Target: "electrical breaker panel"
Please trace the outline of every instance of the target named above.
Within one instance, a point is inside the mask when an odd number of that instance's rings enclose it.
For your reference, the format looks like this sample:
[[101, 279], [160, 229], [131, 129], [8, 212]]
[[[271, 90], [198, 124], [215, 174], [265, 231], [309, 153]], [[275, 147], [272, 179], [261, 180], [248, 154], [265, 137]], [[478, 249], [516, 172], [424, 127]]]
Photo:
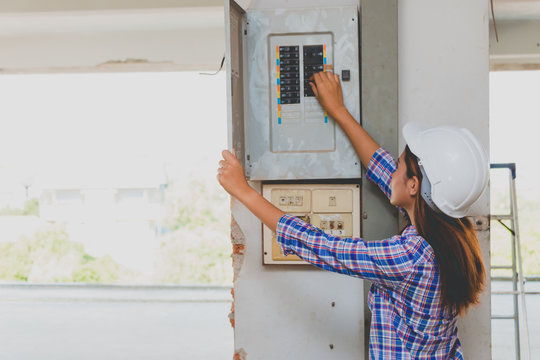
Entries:
[[358, 11], [356, 6], [320, 8], [259, 10], [248, 11], [244, 30], [245, 42], [243, 61], [247, 62], [247, 76], [243, 84], [247, 92], [244, 99], [244, 113], [245, 153], [243, 158], [246, 174], [251, 180], [341, 179], [361, 178], [361, 164], [345, 133], [321, 107], [308, 81], [313, 74], [323, 71], [332, 71], [340, 76], [345, 104], [355, 119], [360, 120], [360, 97], [358, 35]]
[[[263, 185], [263, 196], [278, 208], [307, 222], [331, 235], [343, 237], [360, 237], [360, 197], [359, 184], [321, 184], [317, 185], [299, 184], [281, 184], [279, 185]], [[264, 226], [263, 235], [263, 264], [307, 264], [295, 255], [284, 255], [277, 241], [276, 234]]]
[[[269, 54], [275, 54], [275, 66], [271, 66], [271, 95], [272, 99], [271, 132], [271, 149], [273, 153], [279, 152], [302, 151], [335, 151], [335, 122], [329, 120], [328, 114], [324, 111], [317, 100], [309, 82], [311, 77], [316, 73], [329, 69], [333, 69], [333, 38], [331, 32], [322, 34], [298, 35], [276, 35], [270, 36]], [[291, 147], [290, 138], [293, 137], [295, 145]]]

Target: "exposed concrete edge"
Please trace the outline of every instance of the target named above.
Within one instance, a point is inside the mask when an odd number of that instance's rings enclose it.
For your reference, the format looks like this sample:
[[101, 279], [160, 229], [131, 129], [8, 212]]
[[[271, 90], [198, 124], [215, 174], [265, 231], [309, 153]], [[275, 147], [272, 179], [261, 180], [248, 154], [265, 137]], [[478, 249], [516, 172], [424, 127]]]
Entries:
[[100, 302], [161, 302], [165, 303], [222, 302], [232, 302], [229, 294], [231, 286], [199, 286], [195, 285], [185, 286], [162, 286], [105, 285], [67, 284], [0, 284], [0, 302]]
[[135, 63], [125, 62], [121, 62], [106, 64], [100, 64], [93, 67], [61, 67], [39, 68], [14, 68], [4, 69], [0, 68], [0, 75], [27, 74], [52, 74], [75, 73], [111, 73], [134, 72], [177, 72], [182, 71], [191, 72], [195, 72], [199, 71], [204, 72], [215, 72], [219, 66], [220, 58], [216, 57], [216, 62], [209, 64], [201, 64], [189, 66], [174, 63], [169, 61], [157, 62], [141, 62]]
[[247, 355], [246, 351], [242, 348], [241, 348], [237, 350], [236, 350], [234, 355], [233, 360], [246, 360], [247, 356]]
[[540, 70], [540, 63], [494, 63], [490, 64], [490, 71], [521, 71]]
[[[245, 251], [246, 238], [239, 225], [235, 219], [233, 215], [231, 218], [231, 233], [232, 255], [231, 253], [232, 260], [232, 264], [234, 273], [233, 282], [235, 282], [239, 275], [244, 261]], [[228, 316], [230, 322], [233, 329], [235, 328], [235, 316], [234, 287], [231, 290], [232, 299], [231, 310]], [[231, 207], [232, 209], [232, 202]]]
[[233, 216], [231, 219], [231, 241], [233, 250], [232, 254], [234, 275], [233, 283], [237, 279], [240, 273], [243, 263], [244, 259], [244, 255], [246, 240], [245, 236], [240, 228], [239, 224], [238, 224]]

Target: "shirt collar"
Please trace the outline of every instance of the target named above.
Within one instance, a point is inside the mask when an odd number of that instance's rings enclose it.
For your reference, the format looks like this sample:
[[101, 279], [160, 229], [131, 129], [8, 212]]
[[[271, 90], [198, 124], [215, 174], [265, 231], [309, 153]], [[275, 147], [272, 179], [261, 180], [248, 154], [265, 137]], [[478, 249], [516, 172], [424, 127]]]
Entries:
[[415, 229], [414, 225], [410, 225], [402, 231], [402, 236], [414, 236], [418, 235], [416, 228]]

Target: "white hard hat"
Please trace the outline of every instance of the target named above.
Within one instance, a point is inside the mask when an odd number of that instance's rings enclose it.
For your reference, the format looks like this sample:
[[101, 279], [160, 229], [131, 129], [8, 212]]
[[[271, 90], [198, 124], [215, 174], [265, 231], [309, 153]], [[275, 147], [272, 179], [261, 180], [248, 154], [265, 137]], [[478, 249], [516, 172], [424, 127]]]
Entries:
[[431, 207], [436, 208], [447, 215], [456, 218], [467, 216], [469, 209], [478, 199], [486, 189], [489, 177], [489, 165], [487, 156], [481, 144], [469, 130], [452, 126], [439, 126], [429, 128], [417, 123], [407, 123], [403, 129], [403, 135], [412, 153], [418, 157], [424, 180], [421, 185], [422, 196]]

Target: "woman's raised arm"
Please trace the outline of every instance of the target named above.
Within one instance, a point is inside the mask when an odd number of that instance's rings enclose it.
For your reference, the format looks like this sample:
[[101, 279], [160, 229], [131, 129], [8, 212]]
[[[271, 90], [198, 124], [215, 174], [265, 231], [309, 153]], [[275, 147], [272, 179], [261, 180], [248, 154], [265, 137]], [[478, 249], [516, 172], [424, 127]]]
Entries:
[[321, 105], [327, 112], [342, 128], [348, 137], [356, 151], [363, 165], [367, 168], [370, 160], [375, 152], [380, 146], [364, 129], [352, 116], [346, 108], [343, 102], [342, 90], [340, 82], [339, 76], [331, 72], [321, 72], [314, 75], [310, 84], [317, 98]]

